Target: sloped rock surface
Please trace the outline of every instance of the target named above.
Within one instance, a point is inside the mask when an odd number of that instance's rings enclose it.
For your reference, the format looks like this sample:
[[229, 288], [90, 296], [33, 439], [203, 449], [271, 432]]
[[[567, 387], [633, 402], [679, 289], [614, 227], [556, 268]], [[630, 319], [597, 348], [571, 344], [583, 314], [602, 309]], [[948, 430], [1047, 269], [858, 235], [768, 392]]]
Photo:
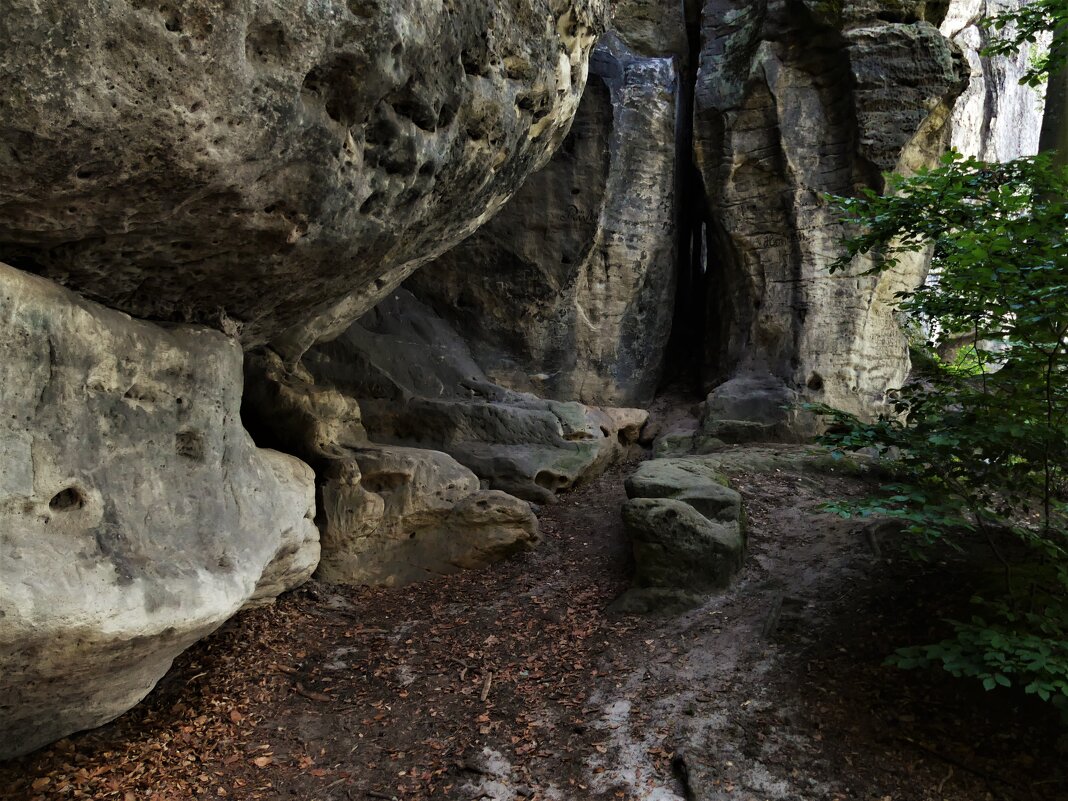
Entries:
[[406, 286], [454, 326], [470, 346], [475, 361], [492, 380], [511, 389], [547, 397], [601, 405], [630, 406], [648, 404], [655, 392], [671, 327], [674, 298], [677, 224], [676, 111], [679, 101], [678, 75], [671, 58], [638, 56], [611, 33], [594, 49], [589, 82], [569, 137], [548, 166], [533, 176], [492, 222], [412, 278]]
[[492, 383], [475, 362], [464, 340], [445, 322], [405, 290], [398, 290], [342, 335], [309, 351], [301, 363], [319, 386], [328, 387], [359, 401], [364, 426], [372, 442], [445, 451], [491, 486], [530, 501], [552, 502], [557, 494], [596, 476], [635, 443], [648, 414], [638, 409], [603, 409], [572, 402], [553, 401], [511, 391]]
[[464, 4], [426, 0], [329, 1], [310, 3], [107, 0], [10, 0], [0, 16], [0, 84], [0, 257], [139, 317], [204, 322], [239, 332], [246, 343], [262, 342], [354, 292], [341, 316], [349, 323], [417, 267], [466, 237], [497, 210], [565, 137], [585, 83], [588, 53], [604, 23], [605, 0], [516, 0]]
[[301, 366], [290, 372], [272, 351], [251, 353], [246, 369], [248, 385], [243, 408], [243, 415], [260, 440], [300, 455], [315, 467], [318, 483], [322, 557], [316, 577], [334, 583], [398, 586], [433, 576], [486, 565], [533, 546], [537, 541], [537, 521], [528, 504], [503, 492], [483, 490], [478, 477], [447, 454], [433, 450], [382, 445], [369, 442], [358, 402], [333, 388], [320, 386]]
[[68, 733], [102, 724], [127, 710], [145, 696], [182, 650], [217, 627], [249, 601], [261, 602], [306, 580], [318, 561], [319, 539], [314, 523], [314, 485], [310, 468], [293, 457], [256, 448], [240, 423], [242, 352], [222, 334], [197, 327], [162, 328], [88, 302], [46, 280], [0, 265], [0, 682], [0, 759], [27, 752]]
[[632, 585], [615, 603], [616, 610], [630, 612], [675, 611], [698, 605], [711, 593], [726, 588], [742, 566], [745, 546], [745, 529], [740, 495], [730, 487], [714, 465], [698, 457], [646, 460], [626, 482], [627, 500], [622, 510], [625, 531], [633, 550], [635, 569]]
[[[819, 401], [865, 415], [884, 407], [886, 390], [900, 385], [909, 369], [906, 342], [890, 310], [894, 292], [922, 281], [926, 262], [921, 256], [882, 276], [862, 276], [870, 261], [859, 258], [848, 275], [829, 276], [827, 266], [842, 253], [843, 228], [837, 211], [823, 199], [824, 193], [851, 195], [862, 187], [883, 188], [882, 171], [910, 171], [934, 161], [947, 145], [949, 115], [967, 75], [961, 54], [935, 28], [946, 11], [946, 3], [859, 3], [711, 0], [705, 3], [695, 117], [695, 153], [704, 181], [711, 220], [708, 309], [713, 334], [705, 360], [705, 378], [710, 385], [748, 383], [763, 393]], [[719, 405], [732, 407], [717, 421], [748, 420], [745, 408], [729, 397]], [[779, 421], [759, 420], [762, 426], [778, 422], [801, 434], [811, 422], [783, 413]]]

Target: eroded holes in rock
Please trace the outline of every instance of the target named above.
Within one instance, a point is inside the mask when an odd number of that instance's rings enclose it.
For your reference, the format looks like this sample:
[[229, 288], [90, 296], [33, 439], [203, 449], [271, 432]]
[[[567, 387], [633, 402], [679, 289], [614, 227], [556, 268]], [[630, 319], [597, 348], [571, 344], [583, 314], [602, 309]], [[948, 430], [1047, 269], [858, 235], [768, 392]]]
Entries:
[[164, 20], [164, 27], [169, 31], [173, 33], [178, 33], [182, 31], [182, 20], [181, 16], [177, 10], [173, 9], [165, 5], [160, 7], [159, 11]]
[[387, 101], [398, 116], [411, 120], [416, 126], [425, 131], [432, 132], [436, 129], [438, 122], [438, 116], [432, 106], [423, 101], [414, 91], [410, 82], [405, 87], [390, 97]]
[[279, 63], [287, 59], [291, 51], [283, 25], [275, 20], [270, 22], [253, 22], [249, 27], [245, 42], [246, 60], [253, 63], [268, 64], [274, 64]]
[[607, 428], [601, 425], [600, 430], [604, 438], [609, 438], [611, 435], [611, 431]]
[[567, 486], [569, 481], [566, 477], [549, 470], [542, 470], [537, 473], [534, 478], [534, 483], [541, 487], [554, 492]]
[[361, 481], [361, 486], [368, 491], [380, 494], [392, 492], [401, 488], [409, 483], [409, 477], [401, 473], [385, 473], [385, 472], [368, 476], [364, 476]]
[[444, 128], [450, 126], [456, 118], [459, 107], [454, 101], [445, 101], [442, 105], [438, 113], [437, 124], [437, 128]]
[[199, 432], [191, 430], [183, 431], [177, 433], [175, 439], [175, 450], [177, 455], [198, 462], [203, 462], [205, 455], [206, 447], [203, 435]]
[[347, 5], [348, 9], [352, 15], [362, 19], [369, 19], [373, 17], [378, 10], [377, 4], [366, 0], [348, 0]]
[[54, 495], [49, 502], [49, 508], [55, 512], [69, 512], [78, 510], [84, 508], [87, 502], [86, 496], [81, 489], [76, 486], [71, 486], [62, 490]]
[[354, 56], [343, 54], [326, 63], [313, 68], [304, 78], [302, 89], [305, 99], [318, 98], [330, 118], [349, 128], [358, 121], [360, 109], [357, 77], [360, 73], [360, 66]]
[[475, 54], [468, 50], [461, 51], [461, 63], [466, 74], [473, 77], [483, 77], [488, 73], [484, 61]]
[[823, 389], [824, 385], [824, 380], [820, 374], [814, 372], [809, 378], [806, 384], [809, 389], [815, 391], [819, 391]]
[[364, 200], [359, 209], [360, 213], [364, 215], [373, 215], [383, 208], [385, 204], [385, 196], [380, 192], [374, 192], [368, 198]]

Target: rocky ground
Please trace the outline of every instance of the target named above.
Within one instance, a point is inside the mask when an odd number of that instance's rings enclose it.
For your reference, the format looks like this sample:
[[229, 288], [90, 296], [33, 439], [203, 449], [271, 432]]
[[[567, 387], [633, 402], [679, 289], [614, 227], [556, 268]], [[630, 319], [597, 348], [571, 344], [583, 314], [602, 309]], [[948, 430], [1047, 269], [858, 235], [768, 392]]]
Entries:
[[571, 799], [853, 801], [1051, 801], [1068, 798], [1063, 731], [1048, 710], [938, 676], [901, 672], [881, 664], [894, 645], [924, 640], [938, 624], [922, 608], [945, 582], [937, 559], [920, 568], [851, 523], [821, 513], [821, 501], [863, 491], [857, 479], [808, 473], [738, 474], [734, 483], [745, 497], [750, 526], [750, 559], [736, 588], [693, 612], [674, 618], [613, 617], [605, 609], [626, 585], [628, 565], [618, 512], [629, 466], [622, 466], [540, 514], [545, 541], [538, 549], [502, 565], [397, 589], [340, 589], [312, 583], [267, 608], [244, 613], [183, 655], [149, 699], [112, 724], [0, 767], [0, 799], [411, 799]]

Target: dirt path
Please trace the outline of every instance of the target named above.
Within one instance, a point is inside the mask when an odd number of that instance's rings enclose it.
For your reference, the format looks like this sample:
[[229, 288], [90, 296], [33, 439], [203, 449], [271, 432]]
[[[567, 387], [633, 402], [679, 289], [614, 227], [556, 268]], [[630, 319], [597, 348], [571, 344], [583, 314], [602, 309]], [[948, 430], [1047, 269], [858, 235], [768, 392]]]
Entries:
[[932, 621], [916, 610], [939, 580], [937, 563], [920, 573], [912, 563], [884, 556], [853, 525], [818, 512], [820, 501], [859, 490], [851, 479], [782, 473], [737, 476], [736, 485], [745, 495], [751, 530], [749, 563], [737, 588], [692, 613], [673, 619], [611, 617], [605, 608], [625, 586], [628, 561], [617, 510], [623, 499], [624, 466], [541, 514], [545, 541], [535, 552], [485, 571], [462, 574], [394, 591], [307, 586], [270, 608], [245, 613], [184, 655], [149, 699], [114, 723], [0, 768], [0, 798], [243, 799], [630, 799], [637, 801], [833, 801], [1068, 800], [1068, 771], [1057, 748], [1060, 731], [1045, 708], [1017, 707], [1011, 695], [978, 695], [970, 685], [881, 666], [891, 648], [924, 637]]

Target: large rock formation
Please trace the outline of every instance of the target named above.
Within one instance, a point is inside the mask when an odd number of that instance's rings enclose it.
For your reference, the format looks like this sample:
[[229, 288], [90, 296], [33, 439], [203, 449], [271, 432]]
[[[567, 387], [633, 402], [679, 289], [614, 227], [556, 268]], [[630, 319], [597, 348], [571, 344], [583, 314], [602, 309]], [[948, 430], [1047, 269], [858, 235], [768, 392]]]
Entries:
[[314, 485], [309, 467], [290, 456], [257, 449], [241, 424], [242, 352], [221, 333], [197, 327], [162, 328], [88, 302], [49, 281], [0, 265], [0, 662], [0, 759], [27, 752], [63, 735], [109, 721], [139, 701], [162, 676], [178, 653], [217, 627], [249, 601], [260, 601], [306, 580], [319, 559], [318, 533], [314, 525]]
[[545, 400], [529, 394], [513, 392], [491, 382], [475, 362], [465, 341], [447, 324], [405, 290], [398, 290], [336, 339], [317, 345], [307, 353], [296, 371], [307, 370], [318, 388], [329, 388], [358, 401], [364, 427], [372, 442], [444, 451], [495, 488], [534, 502], [552, 502], [557, 494], [592, 479], [634, 444], [648, 415], [643, 410], [588, 407], [580, 403]]
[[678, 74], [670, 58], [636, 56], [612, 33], [598, 45], [591, 60], [591, 76], [570, 135], [548, 166], [532, 177], [496, 218], [465, 242], [413, 277], [408, 287], [454, 325], [469, 343], [476, 362], [492, 380], [512, 389], [557, 399], [616, 406], [642, 405], [651, 401], [660, 375], [674, 307], [677, 199], [676, 177]]
[[883, 188], [882, 171], [910, 171], [935, 160], [945, 147], [953, 102], [966, 83], [963, 56], [935, 28], [947, 4], [851, 2], [706, 0], [695, 114], [695, 152], [705, 185], [711, 223], [708, 271], [708, 316], [711, 332], [705, 360], [705, 378], [714, 386], [709, 433], [720, 435], [717, 424], [751, 420], [754, 405], [767, 437], [805, 430], [805, 423], [781, 408], [800, 396], [866, 415], [882, 408], [887, 390], [901, 384], [908, 370], [906, 341], [890, 310], [894, 292], [923, 280], [923, 257], [881, 276], [862, 276], [870, 261], [859, 258], [848, 275], [829, 276], [827, 266], [843, 252], [841, 243], [846, 233], [825, 193], [850, 195], [863, 187]]
[[309, 311], [356, 292], [340, 315], [349, 323], [418, 266], [455, 244], [489, 218], [558, 147], [569, 127], [585, 83], [588, 53], [603, 25], [605, 0], [516, 0], [459, 4], [437, 0], [328, 0], [312, 3], [109, 0], [8, 0], [0, 19], [0, 257], [139, 317], [206, 322], [240, 332], [249, 344], [309, 319]]
[[1049, 41], [1022, 47], [1015, 57], [987, 57], [980, 54], [997, 34], [980, 26], [980, 22], [995, 15], [1016, 10], [1026, 4], [1024, 0], [954, 0], [941, 27], [942, 34], [953, 40], [964, 52], [970, 71], [969, 85], [958, 100], [952, 115], [952, 146], [964, 154], [990, 161], [1003, 161], [1038, 152], [1045, 93], [1041, 89], [1019, 84], [1034, 54], [1033, 48], [1047, 46]]
[[537, 522], [528, 504], [502, 492], [483, 489], [477, 476], [445, 453], [439, 451], [372, 444], [368, 439], [357, 401], [332, 388], [318, 385], [304, 369], [287, 370], [276, 353], [265, 351], [251, 355], [246, 370], [249, 378], [242, 415], [260, 440], [297, 454], [314, 466], [318, 480], [319, 511], [317, 519], [322, 538], [322, 556], [317, 577], [335, 583], [398, 586], [428, 577], [486, 565], [531, 546], [537, 541]]

